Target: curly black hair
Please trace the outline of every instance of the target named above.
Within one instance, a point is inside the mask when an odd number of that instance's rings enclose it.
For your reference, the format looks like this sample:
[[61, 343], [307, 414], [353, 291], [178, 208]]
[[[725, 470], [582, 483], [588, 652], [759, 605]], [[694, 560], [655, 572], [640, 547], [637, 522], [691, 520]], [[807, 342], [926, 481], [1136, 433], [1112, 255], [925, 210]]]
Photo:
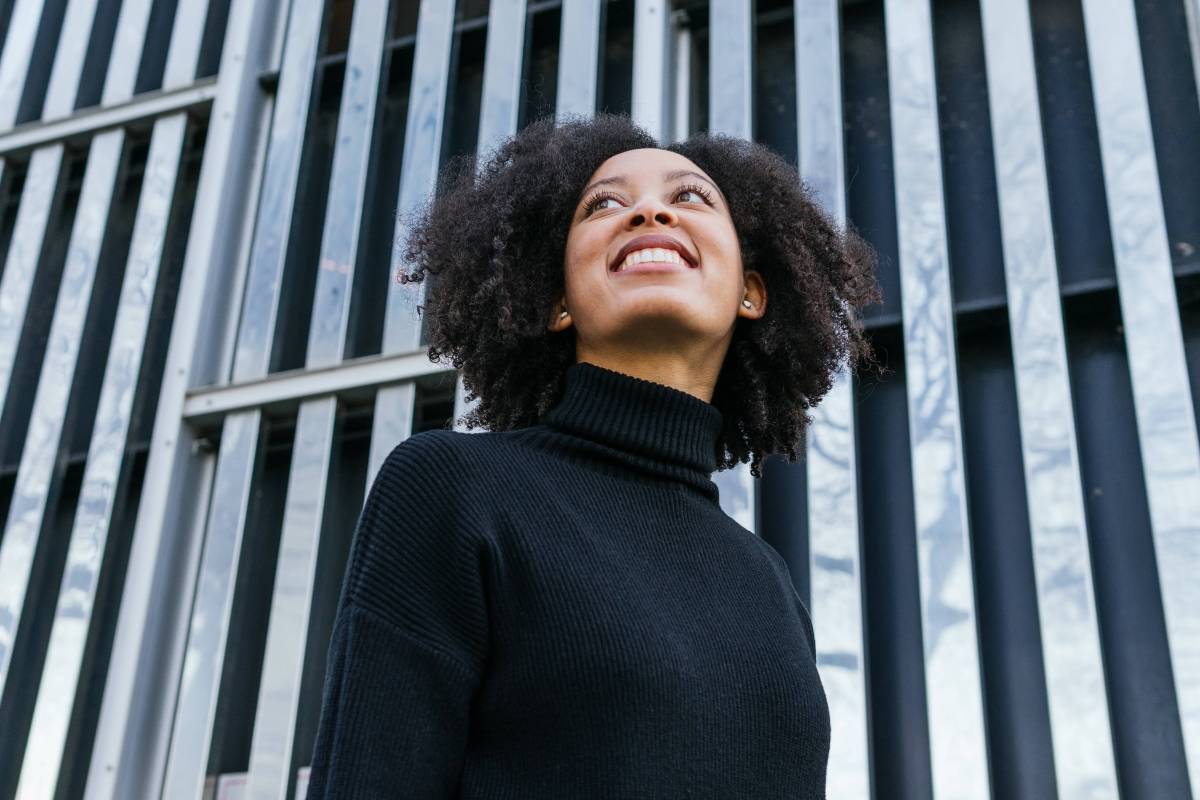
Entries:
[[[626, 115], [600, 114], [592, 117], [540, 118], [500, 144], [478, 169], [475, 155], [455, 157], [442, 169], [434, 197], [411, 217], [402, 247], [401, 283], [419, 282], [432, 273], [423, 306], [431, 361], [448, 362], [461, 371], [467, 399], [480, 401], [463, 419], [465, 426], [501, 431], [532, 425], [561, 398], [565, 371], [576, 358], [573, 328], [553, 333], [546, 328], [554, 305], [564, 294], [564, 253], [570, 224], [586, 182], [606, 159], [629, 150], [661, 146]], [[762, 319], [739, 318], [711, 399], [725, 422], [716, 446], [718, 470], [751, 460], [751, 473], [758, 478], [764, 454], [782, 454], [792, 463], [799, 459], [811, 408], [830, 390], [838, 367], [876, 363], [857, 311], [882, 297], [875, 280], [876, 252], [848, 225], [840, 230], [790, 164], [765, 146], [729, 136], [700, 134], [662, 148], [685, 156], [711, 176], [726, 197], [738, 237], [744, 269], [760, 272], [771, 301]]]

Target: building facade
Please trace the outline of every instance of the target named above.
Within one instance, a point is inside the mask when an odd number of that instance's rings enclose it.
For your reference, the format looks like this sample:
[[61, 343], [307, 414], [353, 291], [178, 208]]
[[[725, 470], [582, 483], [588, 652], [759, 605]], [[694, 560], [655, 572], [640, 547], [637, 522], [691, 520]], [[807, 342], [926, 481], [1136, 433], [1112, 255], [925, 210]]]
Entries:
[[1200, 798], [1200, 452], [1195, 398], [1200, 387], [1200, 10], [1198, 0], [256, 0], [0, 0], [0, 651], [0, 798], [303, 797], [318, 717], [327, 646], [354, 525], [370, 482], [391, 447], [418, 430], [455, 425], [468, 406], [455, 371], [428, 361], [415, 290], [393, 281], [405, 217], [426, 201], [447, 158], [481, 153], [541, 115], [627, 113], [664, 143], [706, 130], [756, 139], [783, 154], [839, 223], [850, 223], [877, 248], [884, 301], [865, 315], [885, 376], [842, 376], [815, 412], [803, 462], [717, 473], [724, 510], [783, 554], [815, 623], [818, 662], [834, 722], [827, 794], [832, 798]]

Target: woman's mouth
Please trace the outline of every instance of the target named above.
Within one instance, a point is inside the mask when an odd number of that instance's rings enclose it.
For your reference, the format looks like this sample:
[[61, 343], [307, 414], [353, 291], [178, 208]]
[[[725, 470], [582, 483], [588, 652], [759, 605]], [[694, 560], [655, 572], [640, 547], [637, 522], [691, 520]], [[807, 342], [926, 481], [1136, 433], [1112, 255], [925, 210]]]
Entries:
[[677, 251], [667, 248], [646, 248], [630, 252], [613, 272], [620, 273], [657, 273], [677, 271], [683, 271], [694, 268], [689, 265]]

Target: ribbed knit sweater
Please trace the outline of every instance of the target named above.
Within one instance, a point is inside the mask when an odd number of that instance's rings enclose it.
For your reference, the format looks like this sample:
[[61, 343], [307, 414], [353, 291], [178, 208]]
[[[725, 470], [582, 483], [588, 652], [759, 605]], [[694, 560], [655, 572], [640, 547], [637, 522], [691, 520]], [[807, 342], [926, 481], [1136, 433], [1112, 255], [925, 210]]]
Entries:
[[716, 407], [683, 391], [581, 361], [568, 367], [562, 398], [537, 424], [514, 431], [473, 433], [433, 430], [415, 434], [393, 449], [372, 484], [354, 535], [331, 640], [308, 792], [308, 798], [484, 798], [523, 800], [593, 798], [824, 798], [830, 727], [826, 698], [816, 669], [812, 624], [778, 552], [721, 511], [713, 475], [722, 416]]

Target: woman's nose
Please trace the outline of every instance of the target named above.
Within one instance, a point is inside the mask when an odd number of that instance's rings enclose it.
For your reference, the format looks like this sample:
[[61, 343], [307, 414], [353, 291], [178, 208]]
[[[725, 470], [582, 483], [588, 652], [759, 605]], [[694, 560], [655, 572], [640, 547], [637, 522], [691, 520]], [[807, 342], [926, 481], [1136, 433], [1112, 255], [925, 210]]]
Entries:
[[636, 204], [631, 210], [627, 218], [627, 227], [636, 227], [642, 225], [651, 218], [664, 225], [674, 225], [677, 220], [675, 213], [669, 206], [654, 198], [648, 198]]

